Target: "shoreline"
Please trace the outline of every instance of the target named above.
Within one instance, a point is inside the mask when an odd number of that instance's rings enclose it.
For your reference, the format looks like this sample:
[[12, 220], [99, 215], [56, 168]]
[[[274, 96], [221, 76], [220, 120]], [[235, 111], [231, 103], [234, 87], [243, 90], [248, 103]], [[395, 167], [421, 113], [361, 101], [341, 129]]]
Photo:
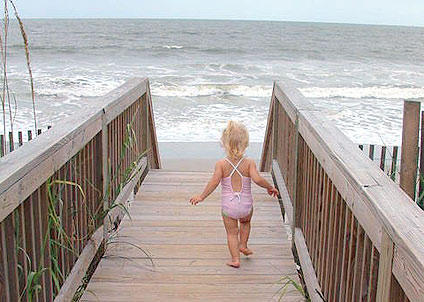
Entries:
[[[225, 156], [225, 153], [220, 144], [220, 142], [158, 142], [162, 165], [163, 170], [174, 170], [200, 172], [212, 172], [217, 161]], [[262, 143], [252, 141], [246, 151], [246, 156], [251, 158], [258, 162], [260, 158], [262, 149]]]

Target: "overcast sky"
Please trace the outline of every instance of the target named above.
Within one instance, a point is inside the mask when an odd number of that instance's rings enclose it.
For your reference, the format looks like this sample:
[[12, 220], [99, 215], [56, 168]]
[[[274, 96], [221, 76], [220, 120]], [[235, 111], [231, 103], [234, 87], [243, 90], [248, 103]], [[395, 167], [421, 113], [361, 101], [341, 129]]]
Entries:
[[268, 20], [329, 22], [378, 24], [416, 25], [424, 27], [424, 0], [207, 0], [96, 0], [15, 0], [22, 17], [27, 18], [162, 18], [227, 19]]

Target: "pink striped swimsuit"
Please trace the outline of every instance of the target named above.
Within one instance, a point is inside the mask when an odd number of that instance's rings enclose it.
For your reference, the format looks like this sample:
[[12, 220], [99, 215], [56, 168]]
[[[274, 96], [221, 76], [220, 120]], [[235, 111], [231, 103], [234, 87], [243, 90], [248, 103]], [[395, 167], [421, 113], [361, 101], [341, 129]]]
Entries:
[[[237, 168], [243, 160], [243, 157], [235, 166], [231, 161], [226, 158], [233, 168], [231, 174], [227, 177], [222, 178], [221, 182], [221, 186], [222, 190], [221, 195], [222, 215], [230, 217], [234, 219], [238, 219], [243, 218], [249, 215], [253, 208], [253, 199], [251, 191], [251, 178], [243, 176]], [[242, 180], [242, 187], [240, 192], [234, 192], [232, 186], [231, 178], [236, 171], [239, 174]]]

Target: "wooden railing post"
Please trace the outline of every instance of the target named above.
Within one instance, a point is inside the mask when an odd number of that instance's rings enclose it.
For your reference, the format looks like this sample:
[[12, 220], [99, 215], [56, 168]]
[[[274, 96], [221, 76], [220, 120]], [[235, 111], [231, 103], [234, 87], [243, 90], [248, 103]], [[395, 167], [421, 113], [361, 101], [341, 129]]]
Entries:
[[141, 110], [142, 130], [142, 152], [145, 152], [148, 148], [148, 125], [149, 127], [148, 118], [148, 102], [147, 93], [143, 98], [141, 106]]
[[264, 140], [262, 152], [261, 157], [260, 170], [261, 172], [270, 171], [272, 166], [272, 155], [273, 133], [273, 119], [274, 109], [276, 105], [274, 91], [274, 87], [273, 90], [269, 108], [267, 123]]
[[[109, 199], [110, 197], [108, 193], [109, 187], [108, 189], [109, 183], [109, 169], [108, 152], [109, 148], [108, 139], [108, 127], [105, 112], [103, 109], [102, 120], [102, 128], [101, 132], [102, 144], [102, 188], [103, 208], [104, 214], [109, 207]], [[110, 225], [106, 214], [103, 220], [103, 240], [107, 241]]]
[[403, 125], [402, 136], [401, 157], [400, 178], [400, 187], [409, 195], [411, 199], [415, 200], [416, 186], [418, 163], [418, 142], [420, 118], [420, 102], [406, 101], [404, 103]]
[[424, 209], [424, 202], [422, 199], [422, 195], [424, 191], [424, 112], [421, 112], [421, 133], [420, 152], [420, 156], [418, 180], [419, 187], [417, 203], [419, 204], [422, 209]]
[[4, 156], [6, 152], [5, 139], [3, 135], [0, 135], [0, 157], [3, 157]]
[[278, 113], [279, 109], [278, 102], [274, 101], [273, 104], [274, 104], [273, 113], [273, 117], [272, 136], [272, 140], [271, 161], [271, 163], [273, 159], [277, 159], [278, 139], [279, 132], [278, 125]]
[[390, 301], [390, 293], [392, 276], [393, 256], [394, 248], [394, 244], [387, 232], [383, 228], [382, 235], [381, 246], [378, 275], [376, 301], [379, 302], [385, 302]]
[[298, 159], [302, 159], [303, 155], [303, 145], [299, 145], [299, 118], [300, 117], [296, 116], [295, 124], [294, 151], [295, 158], [294, 159], [294, 170], [293, 195], [293, 218], [291, 223], [292, 237], [292, 248], [295, 248], [295, 229], [300, 226], [300, 215], [301, 211], [300, 209], [303, 198], [303, 181], [302, 177], [303, 169], [303, 161]]
[[147, 82], [146, 92], [147, 104], [147, 111], [148, 113], [147, 126], [148, 148], [150, 148], [150, 152], [152, 153], [152, 158], [154, 162], [150, 164], [150, 167], [152, 167], [156, 169], [160, 169], [161, 167], [161, 163], [159, 155], [159, 151], [156, 133], [156, 129], [153, 110], [153, 106], [151, 96], [150, 85], [148, 80]]

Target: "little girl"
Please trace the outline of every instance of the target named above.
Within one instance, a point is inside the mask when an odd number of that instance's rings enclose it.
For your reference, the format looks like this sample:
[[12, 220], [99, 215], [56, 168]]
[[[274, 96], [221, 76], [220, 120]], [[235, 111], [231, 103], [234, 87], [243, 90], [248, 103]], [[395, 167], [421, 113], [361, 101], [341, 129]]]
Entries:
[[[227, 153], [227, 157], [217, 162], [213, 176], [206, 186], [202, 194], [194, 196], [190, 199], [191, 204], [195, 205], [207, 198], [221, 182], [222, 191], [221, 196], [222, 214], [223, 220], [227, 234], [227, 239], [228, 245], [232, 259], [226, 264], [236, 268], [240, 268], [240, 252], [247, 256], [253, 253], [247, 246], [247, 242], [250, 234], [250, 223], [253, 212], [253, 200], [251, 190], [251, 180], [261, 187], [267, 189], [269, 195], [276, 197], [278, 195], [278, 191], [258, 173], [255, 162], [251, 159], [245, 158], [244, 154], [249, 142], [249, 136], [246, 127], [240, 123], [231, 120], [222, 134], [221, 141]], [[240, 229], [238, 225], [238, 220], [240, 223]]]

